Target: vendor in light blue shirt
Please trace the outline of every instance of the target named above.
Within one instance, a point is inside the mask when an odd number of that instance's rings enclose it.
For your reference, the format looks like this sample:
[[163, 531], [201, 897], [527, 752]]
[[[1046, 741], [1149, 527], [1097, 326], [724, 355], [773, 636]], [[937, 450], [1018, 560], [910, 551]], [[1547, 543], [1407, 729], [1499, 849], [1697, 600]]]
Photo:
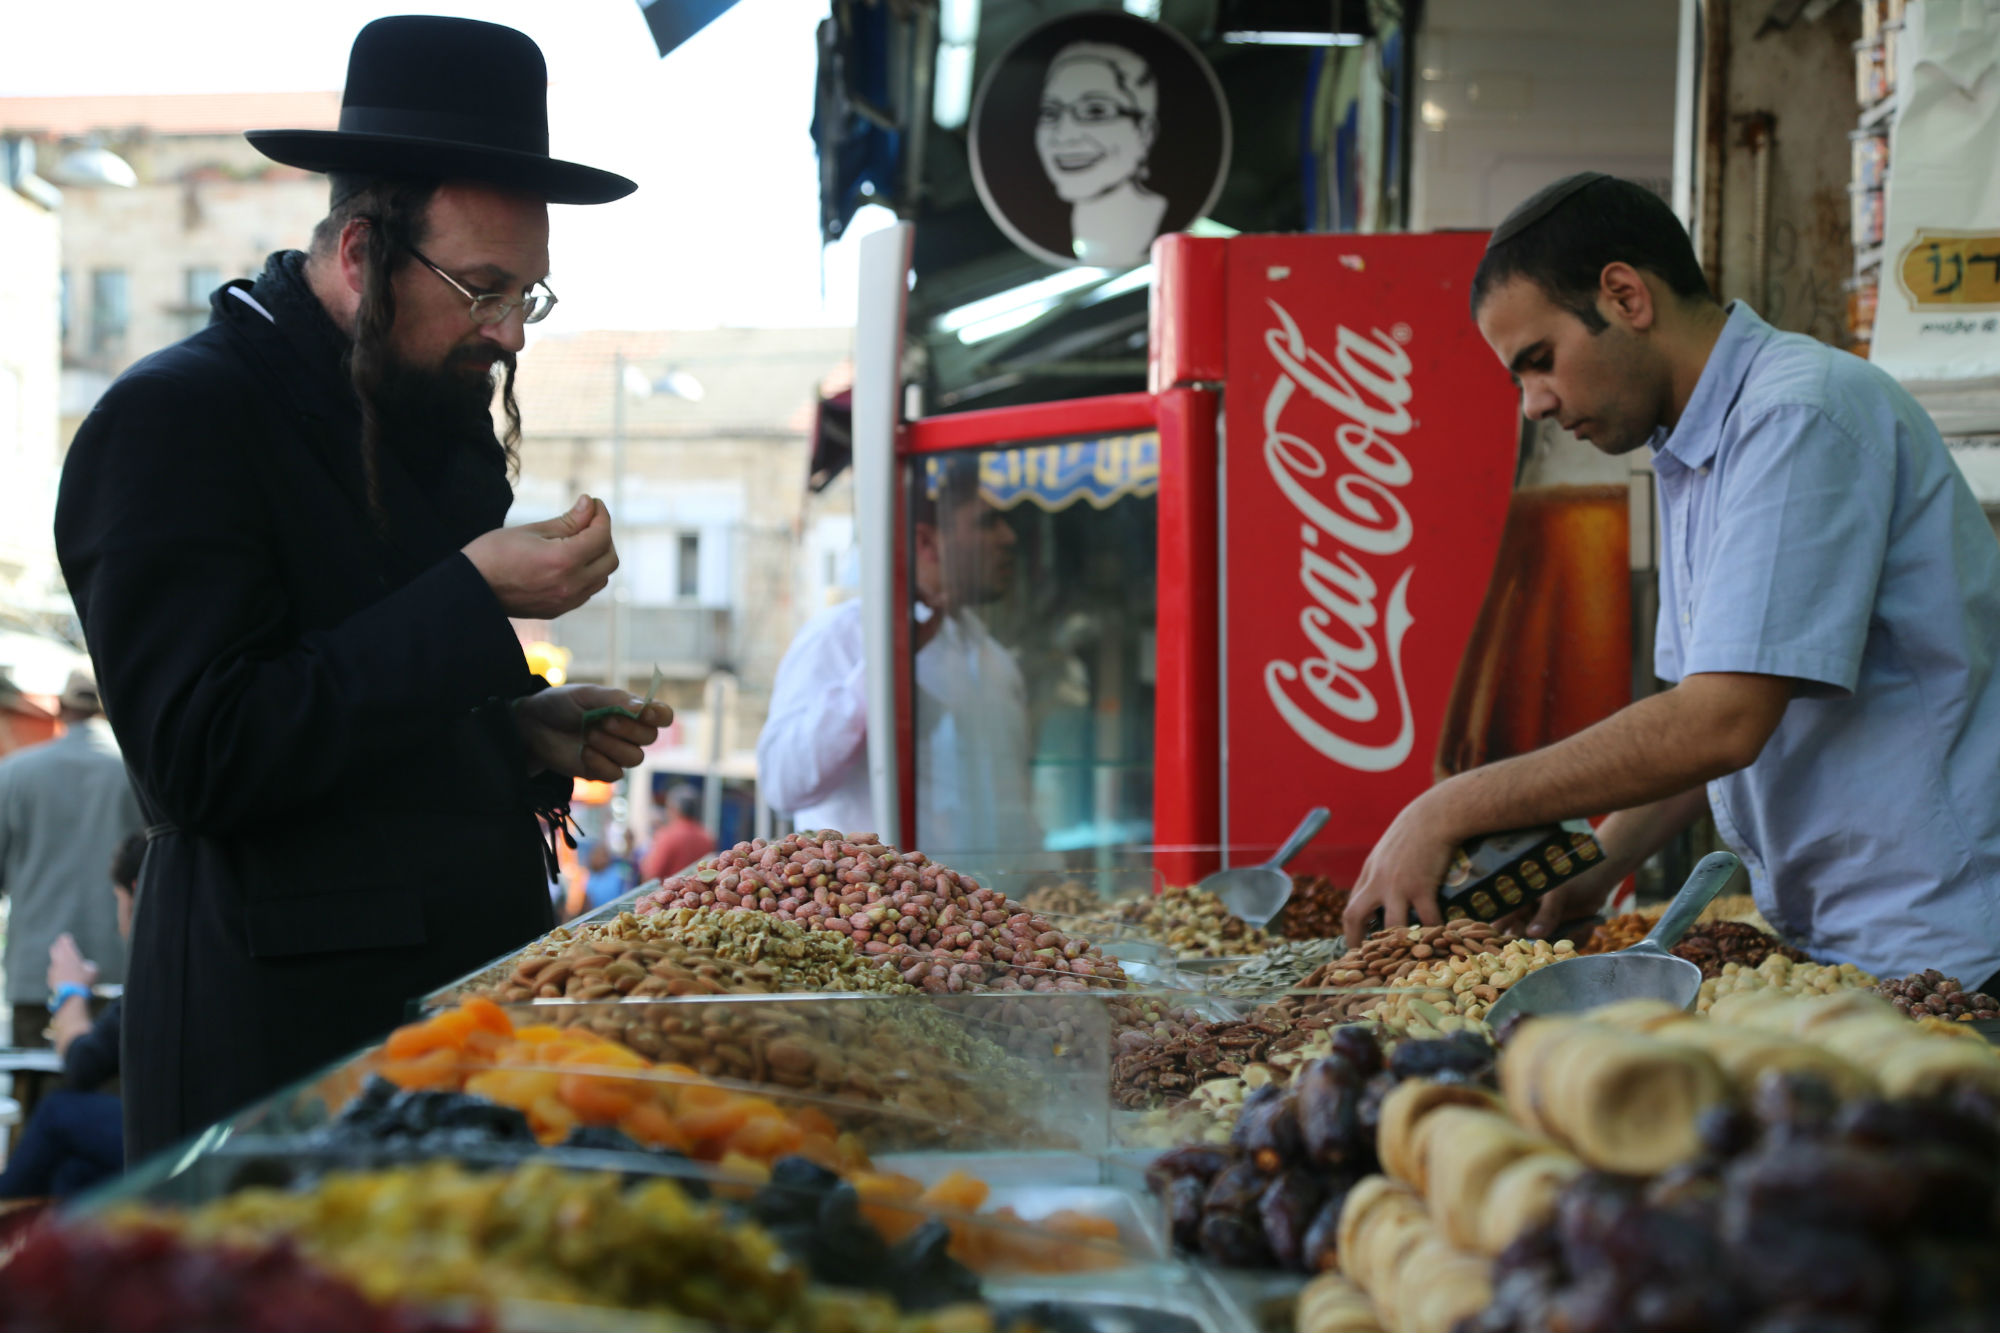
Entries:
[[1760, 911], [1788, 939], [1824, 961], [1851, 962], [1884, 977], [1937, 967], [1972, 989], [2000, 983], [2000, 545], [1925, 412], [1894, 379], [1858, 358], [1768, 325], [1746, 306], [1714, 302], [1683, 229], [1658, 197], [1632, 183], [1588, 172], [1556, 183], [1521, 206], [1495, 232], [1474, 281], [1474, 314], [1486, 339], [1520, 385], [1527, 416], [1554, 419], [1610, 455], [1653, 446], [1664, 532], [1656, 674], [1676, 684], [1551, 747], [1454, 776], [1406, 807], [1372, 852], [1347, 912], [1350, 935], [1379, 906], [1393, 919], [1436, 920], [1436, 893], [1451, 847], [1480, 833], [1614, 811], [1600, 828], [1607, 864], [1544, 899], [1531, 934], [1596, 909], [1614, 884], [1705, 812], [1748, 868]]

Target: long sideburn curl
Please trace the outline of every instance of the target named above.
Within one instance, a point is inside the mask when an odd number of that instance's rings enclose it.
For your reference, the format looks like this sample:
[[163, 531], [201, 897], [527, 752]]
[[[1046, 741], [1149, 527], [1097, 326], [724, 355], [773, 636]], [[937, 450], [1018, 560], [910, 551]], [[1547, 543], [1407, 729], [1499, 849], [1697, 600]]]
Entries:
[[381, 497], [378, 459], [384, 433], [379, 404], [381, 387], [389, 373], [392, 354], [390, 340], [396, 313], [393, 278], [405, 250], [418, 244], [423, 214], [436, 187], [416, 184], [385, 184], [368, 190], [373, 199], [357, 199], [356, 214], [370, 222], [364, 246], [364, 273], [356, 319], [355, 337], [349, 356], [350, 378], [360, 403], [363, 419], [360, 446], [367, 500], [379, 536], [387, 539], [389, 522]]

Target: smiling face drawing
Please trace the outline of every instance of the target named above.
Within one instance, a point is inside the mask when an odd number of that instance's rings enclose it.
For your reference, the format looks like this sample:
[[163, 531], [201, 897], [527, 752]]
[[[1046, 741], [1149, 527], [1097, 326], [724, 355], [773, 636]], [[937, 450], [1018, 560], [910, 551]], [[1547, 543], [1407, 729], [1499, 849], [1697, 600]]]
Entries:
[[1157, 132], [1157, 90], [1147, 65], [1127, 51], [1098, 45], [1087, 52], [1072, 46], [1056, 55], [1045, 79], [1036, 128], [1036, 147], [1044, 170], [1062, 200], [1074, 204], [1100, 197], [1139, 176]]

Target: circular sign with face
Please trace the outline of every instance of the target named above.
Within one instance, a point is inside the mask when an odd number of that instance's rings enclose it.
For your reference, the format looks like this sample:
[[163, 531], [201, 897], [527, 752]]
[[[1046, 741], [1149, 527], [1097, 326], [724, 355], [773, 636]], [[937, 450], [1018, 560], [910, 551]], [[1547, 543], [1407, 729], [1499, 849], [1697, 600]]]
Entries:
[[1092, 11], [1055, 19], [1022, 37], [990, 69], [980, 89], [970, 125], [971, 158], [975, 185], [991, 218], [1016, 245], [1054, 265], [1124, 268], [1145, 262], [1155, 236], [1186, 228], [1211, 208], [1225, 181], [1230, 153], [1230, 123], [1223, 92], [1211, 68], [1191, 43], [1169, 28], [1117, 11]]

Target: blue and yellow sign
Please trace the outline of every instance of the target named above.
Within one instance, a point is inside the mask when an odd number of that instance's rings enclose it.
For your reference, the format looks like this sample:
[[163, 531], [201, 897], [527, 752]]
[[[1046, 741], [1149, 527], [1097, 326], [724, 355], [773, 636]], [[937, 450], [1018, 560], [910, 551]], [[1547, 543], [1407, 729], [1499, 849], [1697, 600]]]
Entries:
[[[1054, 514], [1083, 501], [1100, 511], [1126, 498], [1147, 498], [1156, 494], [1159, 480], [1159, 439], [1157, 430], [1056, 443], [1029, 445], [981, 452], [977, 463], [981, 499], [1003, 512], [1027, 502]], [[932, 495], [937, 494], [943, 467], [937, 458], [927, 460], [927, 482]]]

